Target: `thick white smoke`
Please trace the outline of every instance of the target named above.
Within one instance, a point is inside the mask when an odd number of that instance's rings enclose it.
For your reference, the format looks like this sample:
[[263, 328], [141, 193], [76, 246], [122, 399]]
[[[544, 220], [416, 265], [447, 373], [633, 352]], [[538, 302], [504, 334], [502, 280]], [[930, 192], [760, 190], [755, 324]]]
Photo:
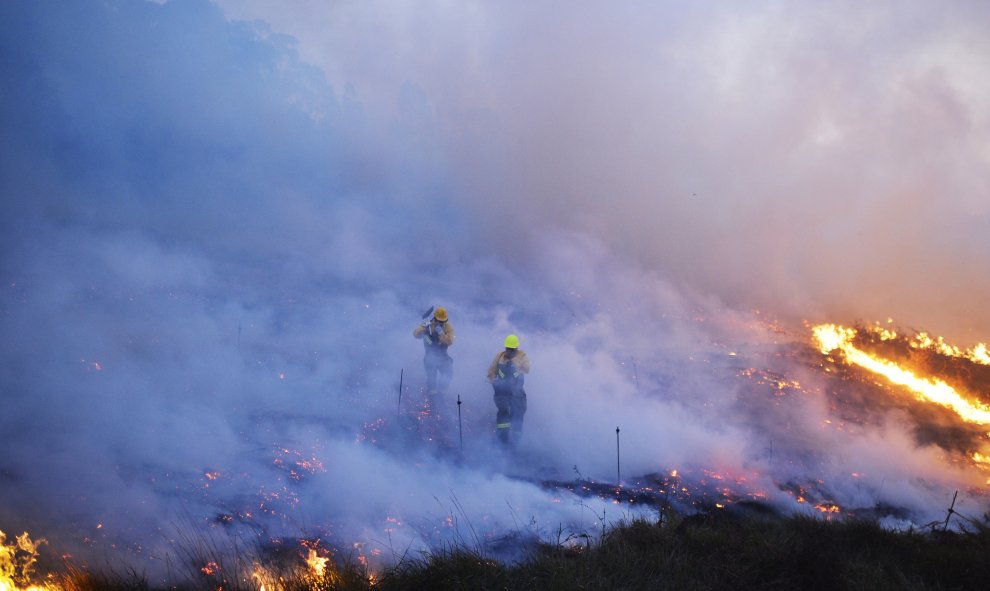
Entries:
[[[242, 530], [362, 544], [386, 562], [403, 552], [457, 542], [486, 548], [511, 533], [595, 532], [635, 510], [539, 488], [532, 479], [616, 478], [616, 426], [621, 428], [623, 478], [689, 468], [747, 477], [739, 491], [765, 491], [779, 508], [801, 508], [773, 483], [824, 481], [840, 504], [902, 506], [916, 523], [938, 516], [952, 489], [982, 484], [976, 476], [949, 464], [939, 448], [917, 446], [899, 414], [871, 427], [836, 427], [814, 372], [777, 354], [805, 336], [797, 323], [782, 335], [761, 318], [895, 315], [978, 338], [990, 327], [976, 304], [987, 280], [947, 261], [979, 263], [987, 257], [984, 165], [987, 157], [986, 88], [960, 74], [987, 57], [976, 8], [960, 4], [934, 22], [921, 4], [895, 16], [850, 5], [813, 14], [767, 2], [741, 16], [726, 4], [524, 5], [291, 4], [270, 14], [266, 5], [79, 1], [50, 6], [11, 1], [0, 8], [0, 68], [8, 90], [0, 95], [0, 189], [9, 214], [2, 223], [0, 528], [30, 530], [81, 556], [127, 547], [130, 559], [162, 563], [177, 529]], [[494, 408], [484, 371], [510, 331], [533, 360], [524, 444], [516, 461], [500, 456], [491, 439]], [[444, 304], [456, 329], [454, 380], [433, 427], [414, 418], [422, 399], [422, 346], [410, 336], [424, 309]], [[762, 404], [746, 398], [738, 373], [768, 363], [805, 385], [801, 393]], [[460, 458], [456, 396], [461, 398], [464, 455]], [[948, 294], [953, 306], [930, 306], [933, 294]]]
[[577, 225], [671, 277], [740, 305], [765, 307], [798, 320], [815, 316], [883, 320], [889, 317], [973, 344], [987, 338], [986, 277], [972, 271], [985, 266], [990, 203], [986, 198], [990, 134], [990, 89], [983, 74], [990, 65], [990, 49], [985, 34], [990, 16], [980, 2], [957, 2], [946, 8], [923, 2], [833, 3], [824, 8], [770, 0], [740, 6], [731, 2], [629, 2], [620, 7], [600, 2], [401, 3], [351, 2], [327, 4], [300, 0], [272, 10], [265, 2], [220, 2], [231, 18], [260, 18], [299, 38], [299, 51], [338, 85], [352, 85], [369, 109], [385, 114], [412, 110], [402, 87], [415, 86], [417, 123], [435, 134], [433, 147], [445, 148], [457, 162], [458, 201], [480, 216], [495, 238], [522, 226], [539, 228], [548, 223]]

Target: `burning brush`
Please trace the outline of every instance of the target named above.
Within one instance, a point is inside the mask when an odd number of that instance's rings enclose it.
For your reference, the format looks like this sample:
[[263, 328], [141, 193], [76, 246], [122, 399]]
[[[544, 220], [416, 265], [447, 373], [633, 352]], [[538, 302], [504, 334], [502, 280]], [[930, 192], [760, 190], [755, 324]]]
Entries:
[[876, 327], [861, 327], [851, 328], [826, 324], [813, 327], [813, 333], [820, 350], [834, 365], [844, 361], [846, 367], [861, 369], [893, 387], [891, 392], [912, 394], [912, 411], [920, 416], [941, 414], [956, 436], [935, 438], [942, 447], [965, 452], [972, 463], [982, 469], [990, 469], [988, 462], [990, 411], [987, 399], [990, 394], [990, 366], [986, 357], [986, 346], [981, 344], [969, 351], [964, 351], [945, 342], [941, 337], [933, 338], [925, 333], [919, 333], [911, 337], [899, 335], [893, 331]]
[[38, 548], [47, 542], [42, 538], [32, 541], [28, 533], [24, 532], [8, 543], [4, 532], [0, 530], [0, 591], [50, 591], [58, 588], [48, 583], [42, 584], [33, 584], [35, 577], [34, 571], [39, 555]]
[[[982, 370], [982, 364], [961, 355], [946, 355], [945, 351], [958, 351], [955, 347], [949, 348], [940, 338], [941, 348], [924, 348], [907, 344], [888, 331], [870, 332], [828, 324], [813, 327], [813, 333], [822, 353], [828, 356], [837, 351], [847, 363], [860, 367], [885, 378], [895, 385], [901, 386], [915, 395], [918, 400], [935, 404], [953, 410], [963, 421], [983, 426], [990, 425], [990, 407], [975, 394], [976, 388], [981, 387], [985, 390], [990, 383], [990, 371]], [[920, 374], [926, 369], [924, 365], [932, 366], [939, 356], [943, 357], [942, 371], [951, 371], [950, 378], [959, 385], [954, 387], [942, 379]], [[876, 352], [885, 350], [893, 354], [886, 357]], [[911, 355], [909, 351], [921, 351], [921, 355]]]
[[[812, 344], [788, 343], [754, 359], [755, 366], [733, 365], [722, 379], [728, 390], [737, 392], [732, 408], [734, 415], [752, 432], [767, 438], [762, 454], [754, 447], [746, 465], [715, 471], [700, 465], [612, 482], [596, 482], [579, 476], [574, 482], [547, 478], [538, 483], [547, 489], [567, 491], [577, 496], [610, 499], [617, 503], [653, 507], [662, 514], [668, 507], [685, 514], [722, 511], [775, 512], [783, 500], [826, 518], [839, 517], [889, 518], [891, 523], [909, 524], [916, 513], [889, 503], [883, 493], [886, 479], [881, 473], [868, 478], [853, 464], [847, 475], [835, 474], [827, 442], [841, 440], [845, 432], [855, 436], [889, 424], [891, 411], [906, 416], [915, 446], [940, 450], [941, 457], [954, 467], [967, 465], [990, 476], [990, 444], [987, 431], [990, 424], [990, 361], [985, 344], [966, 350], [926, 334], [903, 335], [884, 327], [847, 327], [827, 324], [811, 327]], [[806, 422], [806, 402], [821, 398], [828, 414], [819, 425], [822, 437], [807, 431], [816, 425]], [[967, 496], [987, 499], [990, 489], [973, 483], [984, 478], [979, 475], [965, 486]], [[729, 357], [743, 364], [746, 358], [733, 351]], [[916, 481], [936, 495], [935, 484]], [[963, 517], [952, 503], [948, 514]], [[947, 488], [946, 507], [955, 489]], [[948, 527], [940, 520], [937, 527]]]

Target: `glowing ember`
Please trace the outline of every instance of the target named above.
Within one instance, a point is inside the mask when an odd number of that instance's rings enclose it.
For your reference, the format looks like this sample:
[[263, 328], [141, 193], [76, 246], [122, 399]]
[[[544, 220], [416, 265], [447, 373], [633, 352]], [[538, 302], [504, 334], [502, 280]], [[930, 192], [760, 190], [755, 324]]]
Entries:
[[739, 375], [745, 377], [753, 379], [756, 384], [771, 386], [780, 395], [786, 394], [789, 391], [801, 391], [802, 387], [801, 383], [795, 380], [791, 380], [780, 374], [771, 371], [754, 368], [747, 368], [739, 372]]
[[302, 451], [281, 447], [276, 449], [276, 456], [272, 462], [275, 466], [288, 472], [290, 478], [297, 481], [301, 481], [306, 474], [314, 474], [327, 471], [325, 467], [315, 451], [309, 456], [305, 455]]
[[813, 327], [813, 333], [822, 353], [828, 354], [836, 350], [841, 351], [848, 362], [885, 377], [891, 382], [905, 387], [914, 393], [918, 399], [933, 402], [953, 410], [965, 421], [978, 424], [990, 424], [990, 408], [983, 404], [967, 401], [955, 389], [939, 379], [931, 378], [922, 378], [890, 361], [876, 357], [854, 346], [853, 341], [857, 333], [855, 329], [828, 324]]
[[199, 570], [207, 575], [213, 575], [220, 571], [220, 567], [218, 563], [214, 561], [210, 561]]

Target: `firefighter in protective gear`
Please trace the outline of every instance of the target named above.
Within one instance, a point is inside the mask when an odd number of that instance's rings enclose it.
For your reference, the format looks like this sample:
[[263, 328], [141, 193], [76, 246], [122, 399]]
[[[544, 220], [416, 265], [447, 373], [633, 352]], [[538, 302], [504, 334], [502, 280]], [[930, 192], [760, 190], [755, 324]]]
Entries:
[[506, 337], [504, 344], [505, 349], [497, 354], [488, 369], [487, 378], [494, 388], [494, 401], [497, 408], [496, 425], [496, 433], [499, 441], [507, 445], [517, 443], [522, 433], [523, 419], [527, 406], [527, 400], [524, 388], [524, 376], [530, 371], [530, 362], [525, 352], [519, 348], [519, 338], [513, 333]]
[[454, 341], [455, 335], [453, 327], [448, 321], [448, 315], [445, 307], [437, 307], [431, 320], [418, 326], [414, 329], [413, 336], [418, 339], [422, 339], [425, 348], [424, 365], [427, 376], [427, 388], [429, 392], [445, 393], [452, 378], [452, 371], [453, 361], [447, 351]]

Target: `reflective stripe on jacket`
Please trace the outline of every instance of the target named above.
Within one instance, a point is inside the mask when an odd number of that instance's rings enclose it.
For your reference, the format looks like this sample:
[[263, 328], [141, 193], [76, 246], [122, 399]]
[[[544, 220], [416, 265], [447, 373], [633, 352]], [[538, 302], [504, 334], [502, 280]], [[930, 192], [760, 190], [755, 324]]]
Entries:
[[495, 357], [488, 370], [487, 375], [488, 381], [494, 383], [499, 376], [500, 369], [503, 377], [514, 376], [521, 380], [523, 379], [523, 374], [527, 374], [530, 370], [530, 364], [528, 357], [524, 351], [516, 348], [514, 356], [510, 357], [507, 351], [500, 351]]

